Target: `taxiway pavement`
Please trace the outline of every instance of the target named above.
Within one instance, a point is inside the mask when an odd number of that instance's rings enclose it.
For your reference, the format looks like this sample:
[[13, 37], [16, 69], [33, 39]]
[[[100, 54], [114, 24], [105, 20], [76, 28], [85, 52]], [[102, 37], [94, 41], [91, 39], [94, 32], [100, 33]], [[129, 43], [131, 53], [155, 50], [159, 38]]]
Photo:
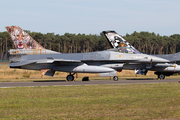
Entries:
[[65, 86], [82, 85], [103, 85], [108, 84], [106, 85], [115, 84], [140, 84], [157, 83], [174, 82], [180, 83], [180, 79], [174, 79], [158, 80], [146, 80], [142, 79], [144, 80], [121, 80], [117, 81], [109, 80], [99, 80], [83, 81], [68, 82], [64, 81], [42, 81], [26, 82], [4, 82], [0, 83], [0, 88], [18, 87], [28, 87], [45, 86]]

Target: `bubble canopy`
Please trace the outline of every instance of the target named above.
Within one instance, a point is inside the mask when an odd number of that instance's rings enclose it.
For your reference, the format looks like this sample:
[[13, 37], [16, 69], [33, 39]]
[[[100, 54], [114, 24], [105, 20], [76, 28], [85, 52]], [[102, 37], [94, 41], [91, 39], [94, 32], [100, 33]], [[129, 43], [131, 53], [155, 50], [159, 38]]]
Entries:
[[128, 47], [119, 47], [117, 48], [119, 52], [123, 53], [136, 54], [141, 54], [141, 52], [140, 52], [134, 48]]
[[123, 53], [134, 54], [143, 54], [134, 48], [128, 47], [117, 47], [119, 48], [112, 49], [110, 50]]

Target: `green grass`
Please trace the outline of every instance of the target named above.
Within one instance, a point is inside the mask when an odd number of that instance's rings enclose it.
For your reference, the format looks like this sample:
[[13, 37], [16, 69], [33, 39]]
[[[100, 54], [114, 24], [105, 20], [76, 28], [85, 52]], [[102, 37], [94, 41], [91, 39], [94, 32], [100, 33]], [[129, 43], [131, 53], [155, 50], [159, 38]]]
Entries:
[[0, 119], [37, 119], [76, 119], [116, 119], [129, 120], [134, 119], [138, 120], [151, 119], [180, 119], [180, 83], [161, 83], [159, 84], [137, 84], [115, 85], [103, 85], [81, 86], [68, 86], [46, 87], [27, 87], [5, 88], [0, 88]]

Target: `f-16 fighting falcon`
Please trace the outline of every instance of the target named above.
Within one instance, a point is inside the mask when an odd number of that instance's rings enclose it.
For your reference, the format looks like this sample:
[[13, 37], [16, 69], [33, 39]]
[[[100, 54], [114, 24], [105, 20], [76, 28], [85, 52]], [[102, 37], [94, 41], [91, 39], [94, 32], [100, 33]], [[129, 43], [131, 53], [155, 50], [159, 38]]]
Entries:
[[141, 53], [137, 50], [119, 35], [114, 31], [103, 31], [103, 32], [110, 44], [114, 48], [106, 50], [97, 52], [81, 53], [59, 53], [54, 51], [48, 50], [44, 48], [40, 45], [31, 37], [18, 26], [7, 26], [6, 28], [9, 34], [17, 49], [9, 49], [10, 57], [10, 65], [9, 63], [10, 68], [15, 68], [33, 70], [38, 70], [45, 71], [45, 75], [52, 76], [54, 75], [55, 71], [67, 72], [70, 74], [65, 78], [69, 81], [74, 81], [74, 73], [99, 73], [100, 76], [113, 76], [114, 81], [119, 80], [115, 73], [118, 71], [122, 71], [122, 69], [135, 70], [136, 74], [146, 75], [148, 70], [155, 71], [155, 74], [157, 74], [159, 79], [163, 79], [167, 76], [180, 72], [180, 58], [178, 57], [180, 53], [173, 54], [169, 55], [149, 55]]

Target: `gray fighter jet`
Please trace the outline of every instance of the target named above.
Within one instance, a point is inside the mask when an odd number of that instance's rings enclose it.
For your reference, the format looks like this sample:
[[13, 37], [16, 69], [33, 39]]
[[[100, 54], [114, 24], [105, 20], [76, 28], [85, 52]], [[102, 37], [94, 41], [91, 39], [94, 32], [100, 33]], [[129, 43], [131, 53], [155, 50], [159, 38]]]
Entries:
[[151, 55], [143, 54], [137, 50], [119, 35], [114, 31], [105, 31], [103, 32], [107, 38], [110, 44], [114, 48], [106, 50], [97, 52], [83, 53], [59, 53], [54, 51], [48, 50], [44, 48], [40, 45], [31, 37], [18, 26], [7, 26], [6, 28], [17, 49], [9, 49], [10, 57], [10, 65], [9, 63], [10, 68], [14, 68], [34, 70], [39, 70], [43, 71], [45, 75], [52, 76], [54, 75], [55, 71], [69, 72], [69, 75], [66, 77], [67, 81], [74, 81], [74, 73], [99, 73], [100, 76], [115, 76], [112, 78], [116, 81], [119, 79], [116, 75], [116, 71], [122, 71], [122, 69], [135, 70], [136, 74], [146, 75], [149, 70], [156, 71], [155, 74], [157, 74], [159, 79], [164, 79], [166, 75], [171, 75], [174, 73], [180, 72], [180, 65], [178, 65], [178, 57], [179, 53], [170, 55], [161, 55], [155, 56]]

